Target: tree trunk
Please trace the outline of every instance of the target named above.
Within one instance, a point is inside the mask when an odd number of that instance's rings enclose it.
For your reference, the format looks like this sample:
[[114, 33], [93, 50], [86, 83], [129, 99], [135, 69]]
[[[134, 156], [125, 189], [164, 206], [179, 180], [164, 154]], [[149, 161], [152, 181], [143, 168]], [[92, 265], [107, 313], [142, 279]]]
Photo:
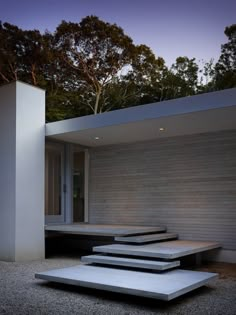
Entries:
[[37, 86], [36, 72], [36, 68], [34, 64], [32, 64], [31, 69], [32, 82], [34, 86]]
[[2, 79], [8, 83], [11, 81], [9, 80], [8, 80], [6, 76], [1, 72], [0, 73], [0, 77], [1, 75]]
[[99, 102], [102, 90], [103, 89], [99, 86], [96, 92], [96, 98], [94, 110], [94, 111], [95, 116], [98, 112]]

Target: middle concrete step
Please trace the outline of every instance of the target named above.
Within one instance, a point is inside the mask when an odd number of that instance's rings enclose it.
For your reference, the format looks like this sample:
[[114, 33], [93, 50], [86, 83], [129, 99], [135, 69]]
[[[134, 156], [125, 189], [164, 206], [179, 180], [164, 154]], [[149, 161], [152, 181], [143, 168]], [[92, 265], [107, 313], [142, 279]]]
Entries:
[[153, 242], [163, 241], [165, 240], [176, 239], [178, 238], [178, 234], [172, 233], [160, 233], [156, 234], [149, 234], [134, 236], [119, 237], [115, 237], [115, 241], [123, 242], [126, 243], [141, 244]]
[[194, 254], [199, 253], [213, 249], [220, 248], [220, 244], [216, 242], [198, 241], [173, 240], [173, 241], [146, 244], [140, 245], [118, 244], [105, 245], [101, 246], [97, 246], [93, 247], [93, 251], [101, 253], [131, 256], [141, 256], [146, 258], [149, 257], [165, 259], [174, 259]]
[[137, 259], [123, 257], [119, 257], [103, 255], [88, 255], [90, 256], [85, 256], [81, 257], [81, 261], [87, 263], [93, 263], [107, 265], [125, 266], [128, 267], [144, 269], [148, 269], [161, 271], [171, 269], [176, 267], [180, 265], [180, 261], [174, 261], [168, 262], [151, 260]]

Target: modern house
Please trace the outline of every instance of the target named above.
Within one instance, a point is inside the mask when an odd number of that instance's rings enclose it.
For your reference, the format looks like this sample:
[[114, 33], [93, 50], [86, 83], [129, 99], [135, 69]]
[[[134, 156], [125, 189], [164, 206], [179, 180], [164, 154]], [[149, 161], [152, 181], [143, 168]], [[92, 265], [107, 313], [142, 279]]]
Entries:
[[179, 234], [180, 239], [215, 241], [220, 242], [223, 248], [212, 258], [222, 261], [236, 262], [236, 89], [232, 89], [145, 105], [94, 115], [45, 124], [45, 91], [17, 81], [0, 88], [0, 260], [14, 261], [44, 258], [44, 225], [67, 224], [82, 222], [94, 224], [119, 224], [155, 226], [164, 225], [171, 232]]

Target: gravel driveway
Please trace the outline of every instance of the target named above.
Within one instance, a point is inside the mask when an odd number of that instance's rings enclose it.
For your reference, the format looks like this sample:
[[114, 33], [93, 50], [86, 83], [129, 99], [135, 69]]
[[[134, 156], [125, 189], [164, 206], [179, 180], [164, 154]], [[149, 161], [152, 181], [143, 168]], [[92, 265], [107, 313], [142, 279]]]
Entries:
[[15, 314], [19, 315], [24, 314], [34, 315], [41, 314], [90, 314], [99, 315], [158, 314], [205, 315], [209, 314], [216, 315], [236, 315], [236, 264], [229, 264], [217, 263], [204, 265], [197, 270], [211, 271], [220, 273], [220, 278], [207, 286], [203, 287], [174, 300], [169, 302], [164, 302], [137, 297], [100, 291], [89, 289], [50, 283], [40, 280], [35, 280], [34, 273], [55, 268], [60, 268], [80, 264], [79, 257], [63, 257], [54, 257], [41, 261], [22, 263], [14, 263], [0, 262], [0, 314]]

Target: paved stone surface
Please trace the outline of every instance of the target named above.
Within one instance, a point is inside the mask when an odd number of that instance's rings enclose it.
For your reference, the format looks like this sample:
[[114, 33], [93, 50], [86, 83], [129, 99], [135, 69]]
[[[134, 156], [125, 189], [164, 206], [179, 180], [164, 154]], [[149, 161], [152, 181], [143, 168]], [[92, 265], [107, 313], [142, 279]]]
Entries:
[[178, 234], [172, 233], [159, 233], [155, 234], [150, 234], [134, 236], [120, 237], [115, 237], [115, 241], [117, 241], [127, 243], [142, 244], [150, 242], [166, 240], [172, 239], [176, 239], [178, 236]]
[[140, 256], [145, 257], [152, 257], [166, 259], [173, 259], [178, 258], [189, 255], [198, 253], [216, 248], [220, 248], [220, 244], [215, 242], [188, 241], [180, 240], [171, 241], [160, 243], [155, 243], [142, 245], [136, 246], [138, 245], [114, 244], [110, 245], [100, 246], [93, 247], [93, 251], [96, 252], [115, 254]]
[[64, 224], [62, 225], [51, 225], [45, 226], [45, 231], [53, 231], [68, 234], [86, 235], [109, 236], [120, 236], [137, 235], [141, 234], [163, 232], [167, 229], [164, 227], [139, 226], [121, 225], [108, 225], [86, 224]]
[[160, 270], [158, 271], [167, 270], [176, 267], [180, 265], [180, 261], [175, 261], [167, 262], [161, 261], [147, 260], [137, 259], [122, 257], [96, 255], [91, 255], [87, 256], [83, 256], [81, 259], [82, 262], [89, 263], [96, 263], [108, 265], [126, 266], [128, 267], [139, 268], [155, 270]]
[[219, 276], [214, 273], [192, 271], [186, 270], [176, 270], [158, 274], [150, 273], [99, 267], [87, 266], [77, 266], [69, 268], [59, 269], [38, 273], [34, 276], [38, 279], [41, 279], [49, 281], [86, 287], [139, 296], [169, 301], [177, 297], [204, 285], [209, 282], [209, 280], [215, 279]]

